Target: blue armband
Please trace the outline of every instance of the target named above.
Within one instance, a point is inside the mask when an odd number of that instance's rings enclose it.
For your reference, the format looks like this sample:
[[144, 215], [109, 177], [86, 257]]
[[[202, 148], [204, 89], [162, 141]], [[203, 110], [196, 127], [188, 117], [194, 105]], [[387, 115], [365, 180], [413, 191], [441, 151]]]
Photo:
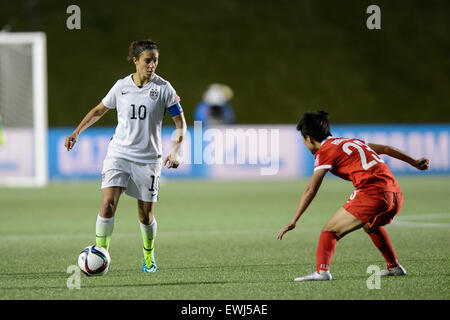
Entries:
[[176, 103], [168, 108], [169, 112], [172, 118], [182, 113], [184, 111], [179, 103]]

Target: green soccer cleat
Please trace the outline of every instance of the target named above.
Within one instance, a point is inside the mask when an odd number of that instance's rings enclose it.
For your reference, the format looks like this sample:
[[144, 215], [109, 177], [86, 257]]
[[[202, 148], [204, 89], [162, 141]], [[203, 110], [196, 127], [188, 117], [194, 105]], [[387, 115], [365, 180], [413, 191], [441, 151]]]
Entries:
[[154, 273], [157, 271], [157, 267], [155, 261], [154, 253], [154, 249], [153, 249], [150, 254], [144, 247], [143, 252], [144, 250], [143, 257], [143, 272], [148, 273]]

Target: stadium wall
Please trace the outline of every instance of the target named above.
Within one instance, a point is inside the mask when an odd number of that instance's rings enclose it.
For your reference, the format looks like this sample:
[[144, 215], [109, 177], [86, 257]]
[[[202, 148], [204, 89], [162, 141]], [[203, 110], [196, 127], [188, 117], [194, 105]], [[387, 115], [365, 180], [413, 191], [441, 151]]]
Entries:
[[[206, 128], [197, 121], [194, 126], [189, 127], [183, 157], [184, 164], [177, 169], [163, 169], [163, 176], [170, 178], [192, 178], [227, 179], [294, 179], [309, 176], [313, 170], [313, 157], [303, 145], [301, 138], [294, 125], [248, 125]], [[336, 125], [332, 127], [333, 136], [353, 137], [362, 139], [369, 142], [394, 145], [416, 157], [428, 157], [430, 161], [430, 171], [421, 172], [398, 160], [382, 156], [394, 174], [413, 174], [417, 175], [440, 174], [450, 174], [450, 124], [434, 125], [423, 124], [419, 125]], [[100, 179], [102, 166], [109, 142], [114, 133], [114, 127], [91, 128], [82, 134], [75, 148], [69, 152], [64, 148], [64, 139], [74, 128], [51, 128], [48, 135], [49, 157], [49, 177], [53, 180]], [[163, 159], [171, 149], [173, 127], [162, 127]]]

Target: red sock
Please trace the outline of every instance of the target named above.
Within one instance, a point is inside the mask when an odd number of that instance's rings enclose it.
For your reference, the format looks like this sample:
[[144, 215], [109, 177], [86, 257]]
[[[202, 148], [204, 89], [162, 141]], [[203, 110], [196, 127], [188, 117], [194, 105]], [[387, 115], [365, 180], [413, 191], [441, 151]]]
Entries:
[[379, 228], [372, 232], [368, 233], [374, 244], [379, 250], [385, 259], [387, 264], [387, 268], [392, 268], [398, 266], [399, 264], [396, 257], [392, 244], [388, 235], [386, 231], [383, 227], [379, 227]]
[[321, 272], [319, 271], [322, 270], [328, 271], [332, 257], [335, 251], [337, 241], [337, 237], [333, 232], [327, 231], [323, 231], [320, 236], [317, 250], [316, 255], [317, 272]]

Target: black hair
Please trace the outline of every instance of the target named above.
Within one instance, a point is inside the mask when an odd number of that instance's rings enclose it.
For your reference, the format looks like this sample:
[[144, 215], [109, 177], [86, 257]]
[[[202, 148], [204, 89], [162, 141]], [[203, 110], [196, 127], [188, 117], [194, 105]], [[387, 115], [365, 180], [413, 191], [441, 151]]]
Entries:
[[133, 57], [137, 59], [139, 59], [139, 57], [144, 51], [149, 50], [158, 50], [157, 44], [153, 40], [149, 39], [146, 40], [134, 41], [130, 44], [129, 49], [129, 53], [127, 59], [128, 61], [132, 60]]
[[332, 135], [330, 131], [330, 123], [328, 117], [328, 113], [324, 111], [317, 111], [315, 112], [307, 112], [303, 114], [301, 118], [296, 127], [297, 130], [301, 132], [302, 136], [306, 139], [307, 136], [313, 137], [316, 141], [321, 142], [327, 138], [327, 137]]

